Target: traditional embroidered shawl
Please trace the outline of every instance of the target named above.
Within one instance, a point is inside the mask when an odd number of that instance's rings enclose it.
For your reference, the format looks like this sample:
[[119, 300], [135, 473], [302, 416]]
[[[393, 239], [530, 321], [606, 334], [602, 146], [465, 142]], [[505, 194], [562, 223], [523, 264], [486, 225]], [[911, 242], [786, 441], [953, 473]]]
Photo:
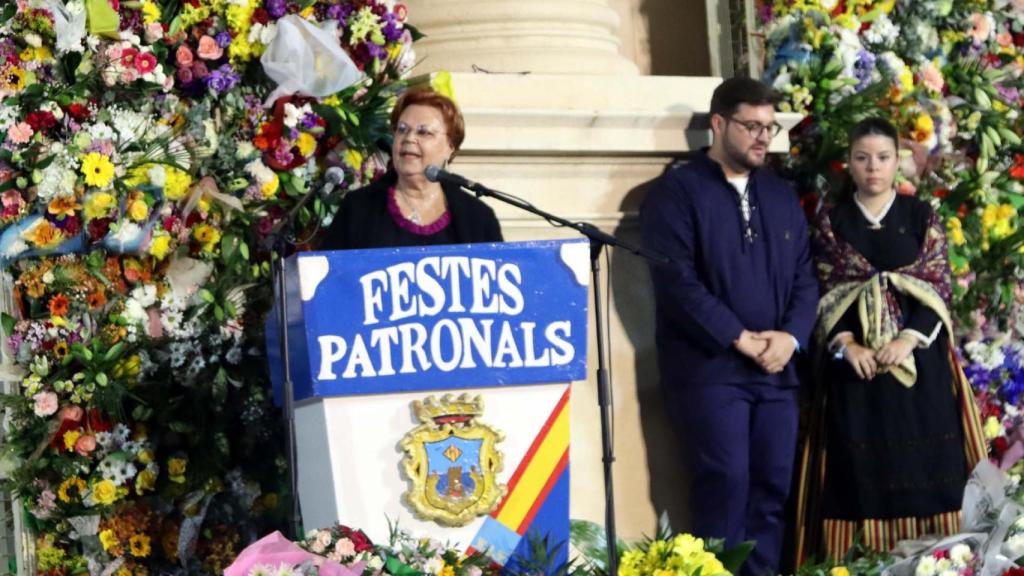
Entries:
[[[823, 295], [818, 306], [819, 322], [814, 336], [823, 344], [828, 335], [851, 306], [855, 306], [863, 331], [861, 342], [866, 346], [877, 351], [897, 337], [904, 324], [894, 291], [902, 292], [935, 311], [951, 335], [952, 328], [948, 305], [951, 293], [951, 287], [946, 238], [942, 224], [937, 214], [932, 214], [920, 253], [913, 263], [895, 270], [880, 272], [871, 265], [868, 260], [845, 241], [836, 237], [832, 229], [829, 210], [825, 208], [818, 216], [813, 238], [816, 268]], [[900, 365], [879, 368], [879, 373], [891, 372], [903, 386], [912, 387], [916, 380], [917, 370], [912, 353]]]

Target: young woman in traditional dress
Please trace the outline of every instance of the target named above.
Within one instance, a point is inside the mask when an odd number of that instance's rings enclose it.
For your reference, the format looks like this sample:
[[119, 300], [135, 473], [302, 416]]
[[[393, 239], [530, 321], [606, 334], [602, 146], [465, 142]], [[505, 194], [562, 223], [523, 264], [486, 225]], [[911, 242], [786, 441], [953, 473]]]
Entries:
[[952, 352], [949, 304], [951, 292], [946, 238], [942, 221], [926, 201], [896, 193], [894, 182], [899, 164], [898, 133], [885, 119], [869, 118], [856, 125], [850, 133], [849, 168], [855, 191], [819, 213], [812, 243], [822, 293], [816, 337], [819, 352], [808, 437], [804, 452], [798, 508], [798, 561], [824, 555], [842, 559], [860, 533], [864, 545], [879, 551], [889, 550], [900, 540], [958, 532], [962, 494], [970, 470], [986, 452], [971, 391]]

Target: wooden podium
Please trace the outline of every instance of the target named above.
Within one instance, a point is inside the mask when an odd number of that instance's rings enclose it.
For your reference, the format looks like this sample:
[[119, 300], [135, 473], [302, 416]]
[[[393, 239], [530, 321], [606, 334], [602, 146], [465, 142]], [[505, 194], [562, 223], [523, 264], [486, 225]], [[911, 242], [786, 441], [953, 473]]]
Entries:
[[[585, 241], [532, 242], [300, 253], [289, 259], [287, 328], [296, 411], [296, 434], [300, 502], [305, 530], [340, 523], [364, 529], [375, 541], [387, 539], [389, 522], [417, 534], [487, 552], [501, 564], [529, 555], [530, 538], [547, 537], [549, 548], [559, 544], [561, 561], [566, 559], [569, 534], [569, 382], [585, 379], [589, 264], [589, 244]], [[276, 397], [280, 403], [282, 378], [277, 329], [273, 314], [266, 333]]]

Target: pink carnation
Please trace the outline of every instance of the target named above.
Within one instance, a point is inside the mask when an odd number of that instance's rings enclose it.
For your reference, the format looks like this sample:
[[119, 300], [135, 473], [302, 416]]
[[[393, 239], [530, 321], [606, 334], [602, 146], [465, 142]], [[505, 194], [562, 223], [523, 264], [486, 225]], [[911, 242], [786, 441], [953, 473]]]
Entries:
[[34, 405], [34, 412], [37, 417], [47, 417], [55, 413], [59, 406], [58, 398], [55, 393], [48, 391], [44, 391], [33, 395]]

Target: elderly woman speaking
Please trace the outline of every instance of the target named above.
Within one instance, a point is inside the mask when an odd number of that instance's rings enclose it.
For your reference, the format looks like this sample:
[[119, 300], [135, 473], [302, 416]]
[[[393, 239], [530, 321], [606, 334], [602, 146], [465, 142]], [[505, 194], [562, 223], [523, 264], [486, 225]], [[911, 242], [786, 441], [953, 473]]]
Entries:
[[478, 199], [454, 185], [429, 182], [423, 171], [430, 165], [445, 166], [457, 152], [464, 138], [464, 121], [456, 105], [448, 98], [431, 90], [418, 89], [408, 91], [399, 98], [390, 118], [394, 137], [391, 158], [392, 167], [382, 178], [345, 196], [321, 246], [323, 250], [389, 247], [502, 241], [502, 234], [493, 210]]

